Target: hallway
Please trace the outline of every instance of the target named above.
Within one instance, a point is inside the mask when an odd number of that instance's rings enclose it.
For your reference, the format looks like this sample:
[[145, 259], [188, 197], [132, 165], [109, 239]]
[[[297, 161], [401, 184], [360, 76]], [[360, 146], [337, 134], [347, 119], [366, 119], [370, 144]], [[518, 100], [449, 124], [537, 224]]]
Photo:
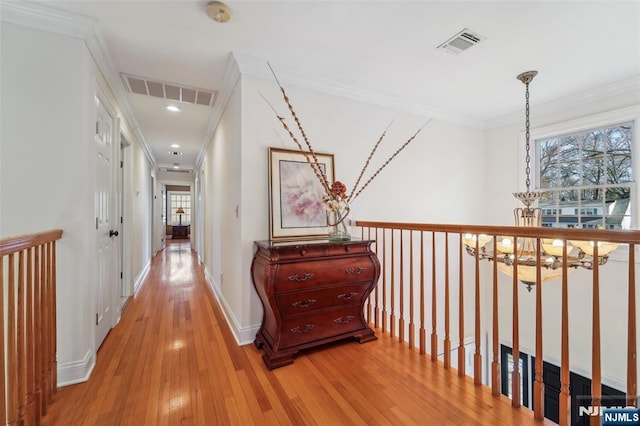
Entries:
[[292, 365], [269, 372], [263, 364], [260, 353], [253, 345], [238, 347], [205, 280], [203, 272], [187, 241], [171, 242], [153, 260], [150, 273], [124, 311], [121, 321], [109, 334], [98, 353], [97, 364], [88, 382], [59, 389], [42, 424], [49, 425], [200, 425], [303, 424], [331, 425], [342, 424], [534, 424], [532, 413], [527, 409], [513, 410], [505, 397], [493, 398], [487, 388], [474, 387], [470, 379], [459, 379], [454, 371], [449, 371], [377, 331], [378, 340], [360, 345], [352, 341], [300, 354]]

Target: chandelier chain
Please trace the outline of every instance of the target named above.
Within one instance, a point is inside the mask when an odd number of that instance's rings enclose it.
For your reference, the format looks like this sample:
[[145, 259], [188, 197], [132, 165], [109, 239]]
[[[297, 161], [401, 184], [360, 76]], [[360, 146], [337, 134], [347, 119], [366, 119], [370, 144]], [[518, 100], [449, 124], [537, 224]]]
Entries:
[[531, 182], [530, 177], [530, 162], [531, 158], [530, 153], [530, 129], [529, 110], [529, 84], [527, 81], [526, 86], [526, 112], [525, 110], [526, 118], [525, 126], [526, 150], [526, 184], [527, 192], [530, 192], [530, 186]]

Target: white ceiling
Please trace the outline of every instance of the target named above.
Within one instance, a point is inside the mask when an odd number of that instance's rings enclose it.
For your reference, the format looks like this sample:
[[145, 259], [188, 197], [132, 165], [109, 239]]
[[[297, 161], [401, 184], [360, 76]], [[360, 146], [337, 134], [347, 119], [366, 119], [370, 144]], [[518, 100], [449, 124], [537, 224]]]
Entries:
[[[305, 78], [390, 100], [422, 114], [485, 127], [523, 108], [523, 86], [514, 76], [533, 68], [540, 72], [532, 84], [532, 106], [582, 94], [623, 81], [640, 81], [640, 1], [411, 1], [228, 1], [232, 19], [224, 25], [213, 21], [206, 15], [206, 1], [176, 0], [155, 1], [105, 0], [64, 1], [48, 0], [45, 5], [94, 18], [106, 43], [115, 71], [219, 92], [230, 53], [266, 61], [299, 74]], [[165, 100], [128, 93], [128, 100], [136, 120], [160, 167], [179, 162], [182, 168], [192, 169], [204, 140], [213, 108], [181, 103], [182, 113], [171, 114], [164, 110]], [[460, 55], [449, 54], [436, 47], [466, 27], [486, 38]], [[170, 143], [179, 143], [184, 154], [178, 159], [169, 155]]]

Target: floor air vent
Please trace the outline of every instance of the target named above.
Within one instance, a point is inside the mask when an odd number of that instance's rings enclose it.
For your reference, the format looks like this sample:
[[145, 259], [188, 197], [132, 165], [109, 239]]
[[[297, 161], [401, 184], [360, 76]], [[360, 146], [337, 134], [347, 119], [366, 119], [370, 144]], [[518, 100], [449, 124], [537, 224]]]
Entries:
[[448, 40], [437, 47], [439, 49], [444, 49], [448, 53], [459, 54], [485, 39], [484, 37], [466, 28]]
[[120, 73], [124, 85], [129, 93], [133, 93], [161, 98], [187, 103], [212, 107], [215, 97], [215, 92], [210, 90], [194, 88], [174, 83], [158, 81], [136, 76]]

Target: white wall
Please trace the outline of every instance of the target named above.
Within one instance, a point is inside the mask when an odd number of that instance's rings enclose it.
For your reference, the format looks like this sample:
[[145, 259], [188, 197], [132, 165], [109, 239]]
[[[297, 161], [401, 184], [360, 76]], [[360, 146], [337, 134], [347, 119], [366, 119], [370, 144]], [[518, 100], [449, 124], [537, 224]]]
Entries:
[[91, 71], [88, 67], [88, 53], [81, 40], [3, 23], [1, 30], [1, 93], [0, 198], [0, 238], [58, 228], [64, 229], [63, 239], [57, 244], [58, 356], [59, 365], [87, 361], [91, 351], [91, 316], [95, 314], [88, 282], [92, 282], [93, 264], [89, 242], [89, 232], [93, 211], [93, 198], [90, 181], [84, 177], [90, 176], [87, 136], [83, 123], [88, 94], [84, 86]]
[[247, 290], [240, 284], [239, 277], [241, 273], [239, 245], [241, 225], [239, 215], [236, 217], [236, 205], [240, 213], [240, 191], [241, 179], [240, 172], [241, 162], [240, 157], [241, 135], [241, 88], [237, 78], [233, 78], [229, 89], [231, 93], [204, 157], [202, 165], [204, 195], [203, 224], [204, 252], [203, 261], [206, 275], [222, 305], [229, 324], [238, 340], [243, 340], [240, 336], [244, 327], [242, 317], [245, 304], [243, 296]]
[[[254, 241], [269, 238], [268, 186], [268, 147], [296, 148], [270, 108], [258, 93], [261, 92], [283, 115], [287, 110], [275, 81], [240, 74], [231, 57], [227, 76], [229, 99], [202, 162], [201, 168], [204, 193], [204, 263], [206, 274], [220, 300], [236, 339], [242, 344], [252, 342], [262, 319], [262, 307], [253, 287], [250, 272]], [[483, 220], [481, 205], [484, 193], [484, 164], [480, 160], [484, 154], [484, 132], [433, 121], [422, 132], [370, 185], [353, 204], [351, 219], [421, 222], [476, 223]], [[373, 146], [389, 123], [395, 120], [369, 167], [370, 175], [427, 121], [427, 117], [421, 117], [387, 108], [293, 86], [286, 88], [315, 150], [335, 154], [336, 178], [352, 186]], [[442, 210], [445, 202], [452, 207]]]
[[[626, 247], [621, 247], [600, 270], [601, 295], [602, 363], [603, 383], [624, 391], [626, 384], [627, 276]], [[511, 194], [524, 188], [524, 149], [520, 146], [525, 123], [511, 124], [487, 131], [486, 173], [487, 179], [487, 192], [486, 215], [491, 224], [513, 225], [512, 209], [519, 205]], [[569, 276], [570, 364], [572, 370], [588, 377], [591, 375], [592, 283], [591, 272], [579, 271]], [[582, 104], [557, 110], [540, 106], [541, 113], [535, 113], [537, 107], [532, 98], [531, 133], [535, 133], [537, 128], [640, 104], [640, 88], [623, 93], [594, 98]], [[543, 284], [544, 325], [543, 329], [545, 359], [559, 366], [561, 355], [560, 339], [561, 285], [559, 280]], [[519, 287], [520, 311], [520, 347], [530, 354], [534, 354], [535, 344], [535, 290], [529, 294], [523, 284]], [[512, 294], [510, 278], [502, 277], [500, 284], [500, 340], [511, 346], [512, 339]], [[491, 293], [488, 285], [484, 295], [484, 319], [483, 328], [489, 332], [491, 328]], [[636, 142], [634, 155], [640, 155], [640, 145]], [[640, 307], [640, 293], [636, 304]]]
[[64, 229], [63, 237], [57, 246], [57, 308], [59, 384], [86, 380], [95, 362], [94, 332], [95, 326], [95, 254], [94, 192], [95, 178], [92, 128], [95, 122], [95, 94], [99, 85], [121, 119], [122, 130], [131, 144], [124, 159], [132, 168], [125, 172], [124, 215], [129, 235], [124, 235], [129, 256], [125, 257], [125, 270], [135, 277], [139, 277], [149, 263], [151, 255], [150, 234], [151, 167], [114, 97], [97, 67], [83, 39], [39, 30], [3, 22], [1, 28], [1, 49], [0, 209], [0, 238], [58, 228]]

